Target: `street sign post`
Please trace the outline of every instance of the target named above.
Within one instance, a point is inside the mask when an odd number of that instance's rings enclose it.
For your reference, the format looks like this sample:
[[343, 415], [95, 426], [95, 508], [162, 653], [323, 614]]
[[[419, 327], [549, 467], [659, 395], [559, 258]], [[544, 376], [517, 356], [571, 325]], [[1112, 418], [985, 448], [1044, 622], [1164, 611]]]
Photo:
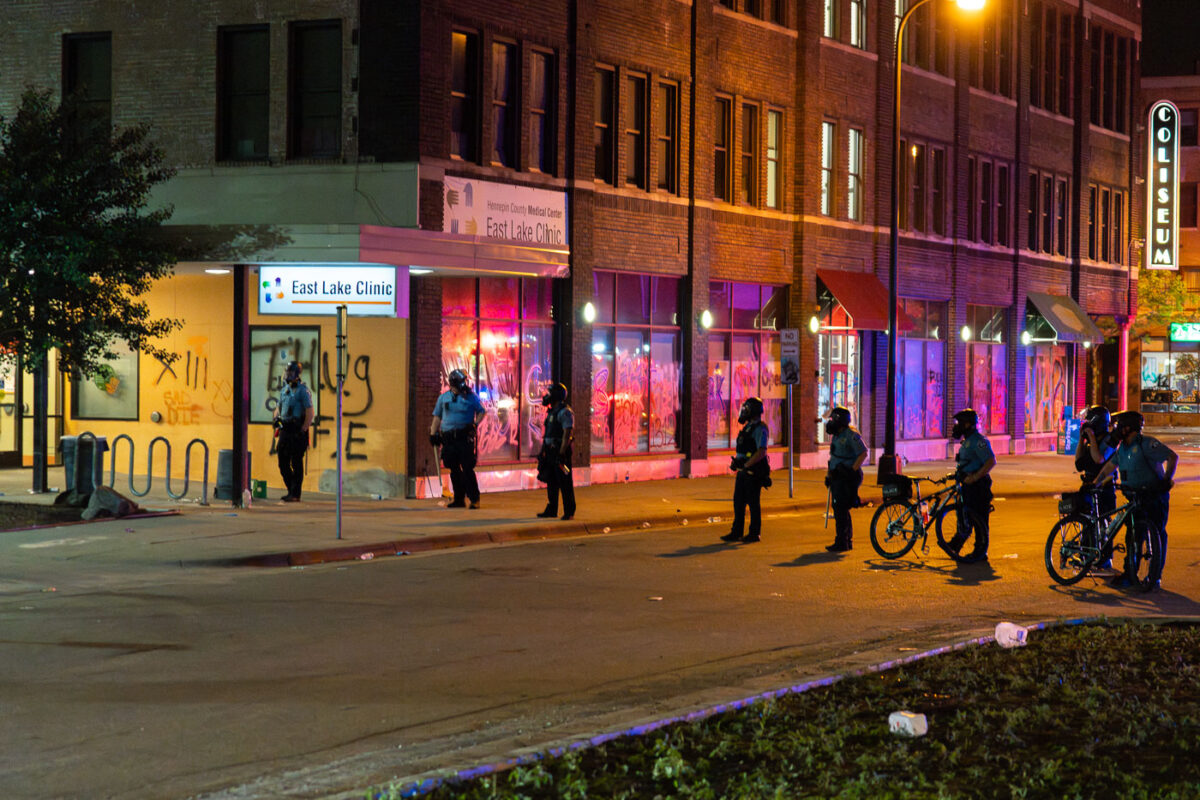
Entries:
[[781, 381], [786, 387], [786, 399], [788, 430], [788, 446], [789, 498], [794, 497], [794, 451], [792, 386], [799, 382], [799, 328], [780, 329], [780, 371]]
[[342, 536], [343, 462], [343, 391], [345, 378], [348, 371], [348, 352], [347, 348], [348, 326], [348, 310], [346, 305], [339, 305], [336, 309], [336, 390], [337, 394], [336, 411], [337, 441], [337, 485], [336, 508], [336, 538], [340, 540]]

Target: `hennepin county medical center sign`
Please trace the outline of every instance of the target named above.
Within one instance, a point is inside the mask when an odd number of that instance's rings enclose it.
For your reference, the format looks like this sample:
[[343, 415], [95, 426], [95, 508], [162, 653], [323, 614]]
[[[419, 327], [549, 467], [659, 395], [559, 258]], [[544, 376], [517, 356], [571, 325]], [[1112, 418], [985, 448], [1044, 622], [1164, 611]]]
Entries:
[[1179, 132], [1179, 110], [1170, 101], [1159, 101], [1150, 109], [1149, 124], [1150, 139], [1147, 178], [1148, 191], [1147, 268], [1177, 270], [1179, 266], [1178, 255]]

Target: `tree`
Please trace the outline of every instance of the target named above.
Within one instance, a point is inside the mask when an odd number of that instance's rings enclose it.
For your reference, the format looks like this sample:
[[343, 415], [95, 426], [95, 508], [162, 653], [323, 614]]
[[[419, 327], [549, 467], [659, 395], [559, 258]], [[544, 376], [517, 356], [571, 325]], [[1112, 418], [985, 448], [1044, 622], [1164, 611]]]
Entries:
[[[37, 372], [52, 349], [57, 349], [59, 366], [64, 372], [92, 377], [107, 373], [106, 361], [116, 358], [110, 344], [121, 339], [132, 349], [171, 362], [176, 356], [154, 342], [182, 324], [176, 319], [151, 319], [147, 304], [142, 299], [156, 279], [169, 275], [181, 252], [161, 230], [172, 209], [148, 210], [151, 187], [172, 177], [174, 170], [163, 165], [163, 152], [150, 142], [146, 126], [115, 130], [70, 96], [57, 105], [49, 93], [27, 88], [13, 117], [0, 117], [0, 352]], [[35, 431], [40, 429], [44, 448], [44, 398], [40, 410], [35, 396]], [[35, 432], [35, 467], [39, 453]], [[35, 468], [34, 489], [40, 489]]]
[[1131, 333], [1137, 338], [1146, 335], [1151, 329], [1164, 327], [1172, 322], [1189, 321], [1186, 307], [1188, 293], [1179, 272], [1168, 270], [1150, 270], [1144, 269], [1139, 272], [1137, 287], [1138, 297], [1137, 317]]

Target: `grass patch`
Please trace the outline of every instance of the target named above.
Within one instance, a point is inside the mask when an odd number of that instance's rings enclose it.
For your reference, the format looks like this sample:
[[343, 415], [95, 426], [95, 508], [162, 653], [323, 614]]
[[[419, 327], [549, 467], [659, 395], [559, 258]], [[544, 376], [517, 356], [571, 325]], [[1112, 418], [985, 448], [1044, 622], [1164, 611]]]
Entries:
[[[1031, 633], [1027, 647], [1006, 651], [993, 644], [969, 648], [688, 723], [677, 723], [641, 737], [626, 737], [468, 781], [442, 784], [422, 797], [463, 800], [499, 798], [871, 798], [1200, 798], [1200, 626], [1143, 623], [1062, 627]], [[888, 733], [887, 716], [898, 708], [926, 714], [929, 734], [910, 740]], [[368, 796], [401, 797], [398, 786]]]
[[16, 530], [41, 525], [53, 525], [80, 521], [82, 509], [74, 507], [0, 501], [0, 531]]

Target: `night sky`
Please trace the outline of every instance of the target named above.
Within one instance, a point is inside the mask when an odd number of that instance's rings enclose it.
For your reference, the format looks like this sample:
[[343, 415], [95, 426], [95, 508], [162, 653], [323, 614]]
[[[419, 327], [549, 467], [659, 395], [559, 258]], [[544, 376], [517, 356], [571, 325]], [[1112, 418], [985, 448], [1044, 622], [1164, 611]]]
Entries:
[[1147, 76], [1166, 75], [1200, 74], [1197, 64], [1200, 59], [1200, 0], [1144, 0], [1143, 11], [1143, 26], [1142, 73]]

